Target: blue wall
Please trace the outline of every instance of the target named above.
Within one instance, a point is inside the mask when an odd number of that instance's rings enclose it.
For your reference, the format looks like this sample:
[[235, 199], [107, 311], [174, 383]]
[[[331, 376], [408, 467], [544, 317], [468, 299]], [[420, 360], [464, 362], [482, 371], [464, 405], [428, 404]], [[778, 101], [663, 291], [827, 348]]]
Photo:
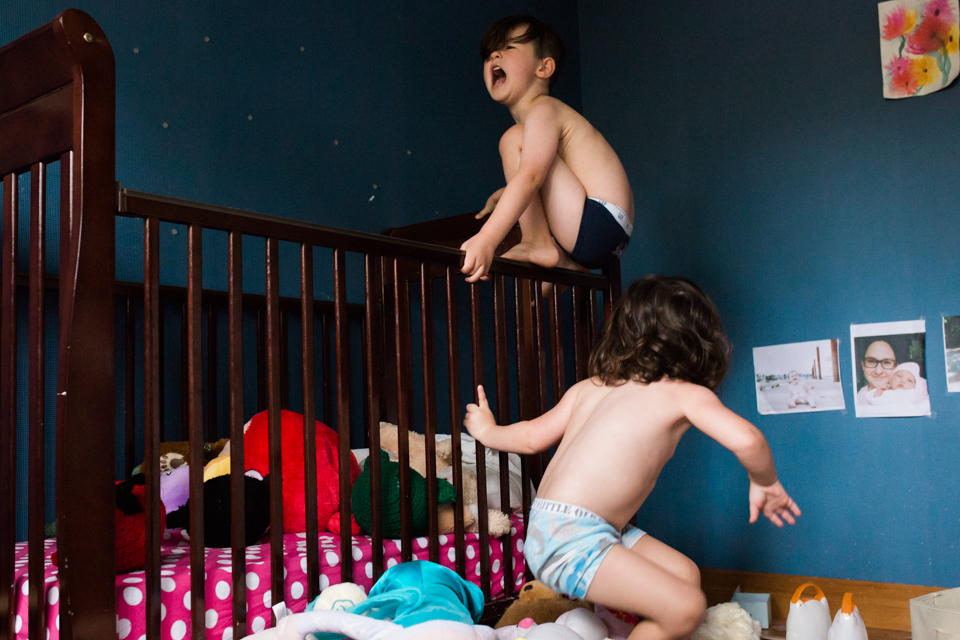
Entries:
[[[960, 91], [956, 85], [927, 97], [895, 101], [883, 100], [876, 2], [797, 2], [739, 1], [641, 3], [609, 1], [580, 3], [584, 112], [620, 153], [635, 191], [638, 215], [635, 238], [624, 258], [624, 282], [650, 272], [686, 275], [701, 284], [718, 305], [736, 352], [722, 391], [723, 401], [758, 425], [772, 444], [781, 479], [805, 512], [796, 527], [780, 531], [766, 521], [748, 527], [747, 476], [732, 455], [694, 429], [683, 442], [639, 516], [640, 525], [708, 567], [956, 587], [960, 562], [960, 395], [946, 395], [941, 316], [960, 314], [958, 246]], [[929, 389], [934, 414], [931, 418], [855, 419], [853, 411], [849, 324], [926, 318]], [[838, 337], [847, 411], [760, 417], [753, 388], [752, 347]]]

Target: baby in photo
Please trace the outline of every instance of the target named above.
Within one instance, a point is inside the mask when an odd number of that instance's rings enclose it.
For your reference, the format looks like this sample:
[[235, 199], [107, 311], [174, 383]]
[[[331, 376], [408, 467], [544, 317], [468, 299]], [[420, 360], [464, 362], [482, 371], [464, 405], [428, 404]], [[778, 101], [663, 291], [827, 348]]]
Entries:
[[874, 389], [866, 394], [867, 401], [872, 405], [909, 403], [914, 404], [925, 401], [928, 397], [926, 380], [920, 376], [919, 364], [912, 362], [906, 362], [896, 367], [890, 378], [887, 386]]
[[788, 374], [788, 381], [787, 388], [789, 396], [787, 407], [791, 409], [796, 408], [797, 404], [807, 404], [811, 408], [816, 408], [816, 404], [811, 392], [811, 388], [805, 380], [801, 380], [797, 371], [790, 371]]

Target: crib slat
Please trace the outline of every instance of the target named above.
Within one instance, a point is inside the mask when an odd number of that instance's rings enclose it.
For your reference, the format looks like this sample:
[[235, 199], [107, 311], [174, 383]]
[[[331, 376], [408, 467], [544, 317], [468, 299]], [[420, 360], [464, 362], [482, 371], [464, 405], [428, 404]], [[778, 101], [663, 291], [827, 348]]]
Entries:
[[321, 317], [321, 353], [322, 391], [323, 406], [322, 421], [328, 425], [332, 422], [332, 392], [330, 364], [332, 362], [331, 353], [331, 323], [330, 312], [324, 311]]
[[583, 371], [585, 368], [583, 360], [583, 336], [580, 335], [583, 324], [583, 291], [578, 287], [570, 287], [570, 305], [573, 316], [573, 371], [574, 377], [578, 380], [583, 379]]
[[0, 449], [4, 452], [0, 463], [0, 531], [0, 620], [6, 621], [0, 628], [0, 640], [14, 640], [14, 614], [17, 597], [14, 582], [14, 558], [16, 534], [16, 453], [17, 449], [16, 428], [16, 336], [17, 332], [16, 293], [16, 272], [18, 192], [18, 180], [16, 174], [8, 174], [3, 177], [3, 213], [2, 262], [0, 269], [2, 276], [0, 310]]
[[206, 440], [211, 443], [218, 440], [217, 386], [217, 315], [215, 306], [212, 302], [207, 304], [207, 422]]
[[289, 318], [289, 314], [284, 308], [283, 300], [279, 300], [280, 316], [280, 389], [281, 407], [290, 408], [289, 369], [289, 342], [288, 338]]
[[[540, 289], [533, 281], [518, 279], [515, 290], [518, 310], [523, 309], [523, 322], [517, 321], [517, 351], [518, 405], [520, 409], [520, 419], [525, 420], [534, 418], [537, 414], [536, 409], [537, 391], [539, 387], [539, 371], [536, 365], [536, 342], [538, 338], [538, 329], [537, 324], [539, 309]], [[531, 498], [529, 489], [531, 470], [538, 480], [542, 477], [541, 454], [521, 455], [521, 512], [526, 523]], [[512, 507], [504, 510], [508, 514], [512, 512]]]
[[278, 240], [274, 238], [266, 238], [266, 363], [267, 403], [269, 435], [269, 456], [271, 509], [270, 537], [271, 553], [271, 582], [272, 602], [279, 603], [284, 599], [283, 584], [283, 531], [282, 486], [280, 376], [279, 277], [279, 255]]
[[160, 527], [159, 450], [161, 426], [160, 341], [159, 254], [159, 222], [157, 218], [148, 218], [144, 224], [144, 405], [145, 453], [143, 471], [145, 475], [145, 546], [146, 550], [145, 581], [146, 635], [148, 640], [160, 640], [161, 595], [160, 590]]
[[130, 477], [135, 466], [136, 445], [135, 438], [135, 347], [135, 313], [134, 298], [127, 296], [125, 306], [125, 352], [124, 356], [125, 364], [124, 387], [125, 387], [124, 420], [125, 427], [124, 434], [124, 469], [126, 478]]
[[372, 579], [376, 583], [384, 569], [381, 511], [382, 507], [381, 492], [380, 459], [378, 454], [380, 449], [379, 415], [380, 399], [379, 385], [380, 355], [380, 334], [378, 302], [380, 289], [377, 280], [379, 258], [370, 254], [365, 254], [365, 312], [364, 321], [366, 346], [365, 353], [365, 383], [368, 408], [367, 419], [367, 428], [369, 435], [369, 455], [366, 464], [370, 466], [372, 550]]
[[[180, 381], [188, 380], [190, 361], [191, 356], [188, 343], [189, 327], [188, 303], [190, 291], [181, 303], [180, 308]], [[181, 384], [180, 389], [180, 407], [181, 411], [180, 432], [180, 441], [190, 441], [190, 385]]]
[[411, 374], [409, 340], [409, 308], [406, 281], [403, 276], [400, 258], [394, 258], [393, 263], [394, 311], [395, 311], [394, 338], [396, 373], [396, 384], [399, 469], [398, 478], [400, 501], [400, 521], [401, 563], [412, 560], [412, 531], [411, 494], [409, 460], [409, 428], [410, 405], [407, 381]]
[[562, 299], [555, 286], [551, 297], [552, 307], [550, 316], [551, 348], [553, 371], [553, 400], [554, 404], [558, 403], [565, 391], [564, 350], [562, 310]]
[[205, 636], [205, 583], [204, 566], [205, 562], [203, 494], [204, 442], [202, 394], [202, 229], [199, 225], [193, 224], [188, 227], [186, 324], [187, 332], [184, 341], [187, 346], [187, 402], [189, 437], [190, 532], [191, 637], [201, 639]]
[[[461, 437], [462, 421], [460, 404], [458, 343], [456, 282], [455, 273], [451, 267], [447, 267], [445, 275], [446, 293], [448, 365], [449, 383], [451, 439], [453, 470], [453, 483], [457, 493], [456, 505], [464, 505], [464, 495], [461, 450]], [[464, 512], [462, 506], [454, 509], [455, 568], [460, 577], [466, 577], [465, 536]]]
[[[480, 584], [485, 600], [489, 601], [491, 594], [490, 565], [490, 554], [487, 523], [487, 510], [485, 448], [478, 439], [475, 443], [477, 485], [478, 489], [478, 521]], [[483, 359], [482, 334], [483, 320], [481, 316], [481, 287], [476, 283], [470, 284], [472, 365], [473, 375], [474, 404], [479, 402], [478, 385], [483, 384], [484, 375], [483, 368]]]
[[613, 306], [621, 294], [621, 270], [620, 259], [613, 261], [603, 268], [602, 272], [606, 279], [606, 288], [604, 291], [604, 315], [605, 319], [611, 316]]
[[[158, 337], [158, 355], [159, 371], [166, 371], [165, 362], [165, 336], [166, 322], [163, 303], [163, 298], [160, 294], [159, 284], [157, 289], [158, 295], [158, 327], [157, 331]], [[164, 376], [158, 375], [158, 381], [159, 415], [160, 435], [161, 441], [166, 441], [167, 437], [166, 426], [167, 425], [165, 404], [166, 394]]]
[[[596, 343], [596, 337], [598, 317], [597, 310], [597, 290], [593, 288], [589, 288], [588, 306], [589, 312], [588, 341], [586, 348], [587, 360], [586, 365], [589, 369], [589, 356], [593, 349]], [[585, 374], [588, 372], [585, 369]]]
[[436, 409], [434, 337], [433, 322], [433, 304], [432, 283], [429, 264], [420, 263], [421, 333], [424, 411], [425, 465], [427, 484], [428, 524], [428, 556], [431, 562], [439, 563], [438, 495], [436, 477]]
[[229, 404], [230, 439], [231, 454], [230, 467], [231, 502], [232, 619], [233, 638], [241, 638], [247, 634], [246, 603], [245, 512], [244, 459], [243, 364], [243, 312], [242, 235], [232, 230], [228, 236], [228, 294]]
[[[515, 282], [515, 307], [517, 311], [516, 334], [517, 356], [517, 391], [519, 415], [520, 420], [528, 420], [536, 417], [536, 405], [537, 373], [534, 347], [534, 304], [539, 296], [537, 291], [531, 296], [532, 281], [518, 278]], [[521, 455], [521, 476], [532, 473], [540, 478], [539, 454]], [[504, 512], [511, 513], [506, 508]]]
[[352, 536], [351, 524], [352, 512], [351, 504], [350, 463], [351, 455], [349, 390], [350, 372], [349, 341], [349, 318], [347, 312], [345, 251], [339, 248], [334, 250], [334, 302], [336, 358], [337, 402], [337, 428], [339, 448], [340, 541], [341, 545], [340, 582], [353, 582]]
[[[507, 324], [505, 281], [504, 275], [494, 275], [495, 357], [497, 400], [497, 415], [501, 425], [512, 423], [510, 411], [510, 389], [508, 363]], [[500, 499], [501, 511], [508, 512], [510, 501], [509, 478], [509, 463], [508, 454], [502, 451], [498, 453], [500, 470]], [[506, 552], [512, 548], [512, 537], [509, 531], [500, 539], [504, 551], [503, 562], [504, 595], [511, 596], [513, 592], [513, 576], [512, 565]], [[517, 311], [516, 323], [522, 322]]]
[[257, 360], [256, 364], [257, 370], [257, 413], [266, 410], [267, 402], [266, 353], [266, 310], [264, 301], [264, 305], [257, 308]]
[[316, 451], [315, 368], [314, 341], [314, 277], [313, 246], [305, 243], [301, 245], [300, 275], [301, 279], [302, 371], [303, 393], [303, 420], [305, 495], [307, 580], [307, 598], [309, 603], [319, 595], [319, 550], [318, 527]]
[[36, 163], [31, 168], [30, 239], [29, 272], [28, 421], [29, 428], [28, 447], [29, 454], [28, 523], [29, 557], [29, 633], [31, 640], [40, 640], [45, 634], [44, 561], [45, 481], [44, 466], [45, 430], [44, 417], [44, 298], [43, 283], [45, 252], [46, 199], [47, 168], [45, 163]]

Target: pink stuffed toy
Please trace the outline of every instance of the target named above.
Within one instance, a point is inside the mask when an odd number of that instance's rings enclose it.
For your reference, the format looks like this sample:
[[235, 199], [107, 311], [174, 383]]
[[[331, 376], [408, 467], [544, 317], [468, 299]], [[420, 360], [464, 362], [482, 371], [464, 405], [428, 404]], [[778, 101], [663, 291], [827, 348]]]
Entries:
[[[281, 424], [283, 516], [283, 532], [288, 533], [297, 533], [306, 531], [303, 418], [299, 413], [281, 410]], [[316, 421], [317, 502], [319, 530], [339, 534], [339, 479], [338, 434], [325, 424]], [[264, 411], [253, 416], [244, 428], [244, 453], [245, 471], [255, 470], [265, 477], [269, 474], [268, 423], [268, 413]], [[351, 487], [359, 474], [359, 465], [351, 452], [349, 473]], [[360, 527], [351, 519], [351, 529], [354, 536], [360, 533]]]

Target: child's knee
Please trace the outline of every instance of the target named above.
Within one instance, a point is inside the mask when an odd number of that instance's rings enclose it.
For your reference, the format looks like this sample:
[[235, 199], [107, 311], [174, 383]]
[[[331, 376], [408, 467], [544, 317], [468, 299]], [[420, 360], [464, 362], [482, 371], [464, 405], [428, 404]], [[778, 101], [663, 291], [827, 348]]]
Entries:
[[705, 595], [698, 589], [691, 589], [679, 598], [672, 613], [664, 623], [665, 630], [672, 637], [688, 637], [702, 625], [705, 617], [706, 603]]
[[680, 572], [680, 577], [686, 582], [699, 589], [701, 585], [701, 575], [698, 566], [693, 561], [688, 558], [684, 558], [685, 562], [681, 565]]

